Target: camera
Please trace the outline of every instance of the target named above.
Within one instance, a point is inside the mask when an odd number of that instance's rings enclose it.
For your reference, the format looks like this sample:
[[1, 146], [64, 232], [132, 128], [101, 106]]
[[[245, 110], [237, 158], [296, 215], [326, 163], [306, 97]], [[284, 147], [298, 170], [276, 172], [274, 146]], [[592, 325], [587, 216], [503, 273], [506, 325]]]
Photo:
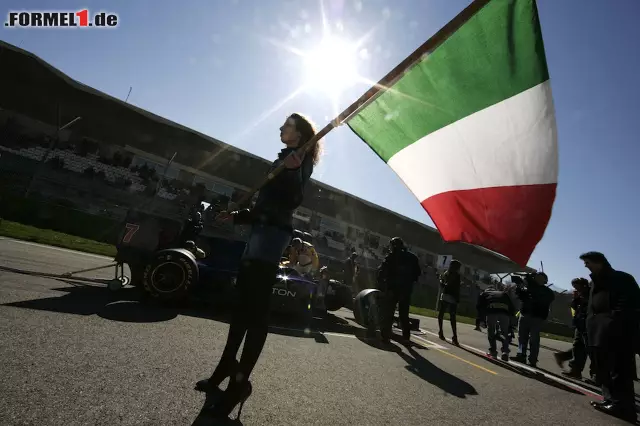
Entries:
[[517, 275], [512, 275], [511, 280], [513, 283], [519, 286], [524, 284], [524, 282], [523, 278]]
[[531, 283], [535, 283], [535, 278], [536, 274], [534, 273], [527, 273], [523, 274], [519, 274], [517, 275], [515, 274], [511, 276], [511, 281], [519, 288], [527, 289], [526, 288], [527, 286], [533, 284]]

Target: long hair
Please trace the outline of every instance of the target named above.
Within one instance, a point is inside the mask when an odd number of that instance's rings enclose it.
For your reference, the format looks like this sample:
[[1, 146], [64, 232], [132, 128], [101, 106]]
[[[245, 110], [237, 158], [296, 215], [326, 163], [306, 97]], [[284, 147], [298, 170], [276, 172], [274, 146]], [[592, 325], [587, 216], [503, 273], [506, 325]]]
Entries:
[[[289, 118], [293, 118], [296, 124], [296, 129], [301, 135], [299, 145], [301, 146], [309, 141], [312, 137], [316, 135], [316, 128], [312, 121], [308, 118], [299, 113], [293, 113]], [[313, 164], [317, 165], [322, 154], [322, 140], [318, 140], [308, 152], [307, 155], [311, 155], [313, 160]]]

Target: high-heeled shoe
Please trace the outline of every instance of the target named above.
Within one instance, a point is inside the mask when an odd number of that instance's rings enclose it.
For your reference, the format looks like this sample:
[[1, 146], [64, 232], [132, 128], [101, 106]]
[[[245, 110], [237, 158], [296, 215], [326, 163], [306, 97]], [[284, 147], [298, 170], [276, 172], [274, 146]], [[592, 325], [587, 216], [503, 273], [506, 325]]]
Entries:
[[195, 386], [195, 389], [202, 392], [209, 393], [214, 392], [220, 385], [225, 379], [233, 375], [237, 371], [238, 367], [238, 362], [235, 358], [234, 360], [227, 364], [220, 363], [209, 378], [198, 381]]
[[233, 379], [218, 401], [206, 409], [207, 414], [212, 417], [217, 419], [224, 418], [228, 418], [229, 415], [238, 404], [240, 404], [236, 420], [239, 419], [245, 402], [249, 398], [252, 393], [252, 383], [248, 380], [239, 382], [234, 380]]

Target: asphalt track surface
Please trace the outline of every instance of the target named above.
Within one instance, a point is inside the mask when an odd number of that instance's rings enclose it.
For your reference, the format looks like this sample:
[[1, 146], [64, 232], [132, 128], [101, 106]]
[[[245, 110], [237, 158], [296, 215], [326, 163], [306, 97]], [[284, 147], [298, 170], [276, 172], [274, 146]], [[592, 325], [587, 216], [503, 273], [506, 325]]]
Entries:
[[[138, 304], [127, 289], [111, 295], [103, 284], [83, 284], [0, 270], [0, 425], [208, 425], [215, 424], [200, 413], [206, 397], [192, 388], [197, 380], [207, 377], [222, 351], [228, 326], [224, 318], [205, 308], [173, 309]], [[599, 398], [594, 387], [562, 378], [552, 358], [552, 350], [568, 348], [568, 344], [544, 339], [538, 371], [512, 362], [491, 361], [482, 355], [487, 349], [486, 335], [459, 324], [460, 348], [438, 340], [436, 320], [421, 318], [422, 332], [414, 334], [412, 347], [405, 347], [395, 342], [389, 349], [364, 339], [349, 310], [341, 310], [324, 330], [305, 333], [292, 321], [276, 318], [262, 356], [253, 374], [254, 394], [247, 402], [240, 421], [227, 423], [241, 425], [422, 425], [431, 423], [458, 425], [626, 424], [592, 409], [588, 401]], [[0, 267], [56, 273], [108, 264], [109, 258], [0, 238]], [[95, 278], [111, 278], [111, 270], [86, 273]], [[450, 336], [450, 327], [445, 324], [445, 335]]]

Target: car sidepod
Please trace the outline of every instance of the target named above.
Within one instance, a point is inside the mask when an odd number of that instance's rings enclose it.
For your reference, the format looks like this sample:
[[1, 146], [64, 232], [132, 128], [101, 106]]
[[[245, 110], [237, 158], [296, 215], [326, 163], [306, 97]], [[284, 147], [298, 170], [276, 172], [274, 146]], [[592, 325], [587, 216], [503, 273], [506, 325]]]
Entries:
[[305, 317], [312, 315], [312, 311], [315, 300], [314, 300], [317, 288], [317, 284], [305, 278], [296, 276], [287, 276], [279, 273], [276, 283], [273, 288], [271, 301], [272, 311], [290, 314], [298, 316]]

